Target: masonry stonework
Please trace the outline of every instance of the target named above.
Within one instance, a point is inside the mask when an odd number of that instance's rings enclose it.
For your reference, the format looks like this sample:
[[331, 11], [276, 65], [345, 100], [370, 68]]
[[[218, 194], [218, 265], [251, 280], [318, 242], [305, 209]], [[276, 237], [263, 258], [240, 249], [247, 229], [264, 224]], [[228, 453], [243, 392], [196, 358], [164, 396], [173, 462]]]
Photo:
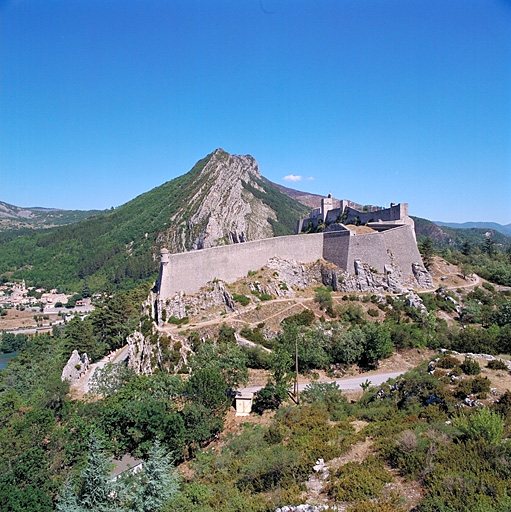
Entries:
[[163, 301], [172, 297], [179, 292], [193, 294], [208, 282], [217, 279], [227, 282], [233, 282], [246, 276], [249, 270], [257, 270], [265, 265], [270, 258], [275, 257], [306, 263], [312, 263], [320, 259], [334, 263], [351, 274], [355, 274], [355, 261], [365, 263], [380, 273], [384, 273], [390, 268], [398, 269], [404, 281], [414, 281], [412, 263], [423, 263], [416, 244], [413, 226], [403, 224], [385, 231], [356, 235], [348, 230], [332, 231], [321, 233], [284, 236], [175, 254], [169, 254], [166, 249], [162, 249], [158, 290], [159, 300]]

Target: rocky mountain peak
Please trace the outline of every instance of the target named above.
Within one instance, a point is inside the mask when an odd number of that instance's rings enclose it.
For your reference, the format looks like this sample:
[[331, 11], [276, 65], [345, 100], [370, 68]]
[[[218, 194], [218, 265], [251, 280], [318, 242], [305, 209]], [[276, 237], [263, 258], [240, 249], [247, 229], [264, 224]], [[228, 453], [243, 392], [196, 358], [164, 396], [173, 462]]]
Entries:
[[261, 175], [257, 162], [251, 155], [231, 155], [220, 148], [209, 155], [206, 162], [188, 190], [189, 199], [170, 219], [172, 228], [161, 234], [158, 242], [167, 247], [173, 252], [198, 249], [270, 237], [274, 235], [272, 222], [277, 222], [277, 212], [265, 202], [266, 187], [272, 187]]

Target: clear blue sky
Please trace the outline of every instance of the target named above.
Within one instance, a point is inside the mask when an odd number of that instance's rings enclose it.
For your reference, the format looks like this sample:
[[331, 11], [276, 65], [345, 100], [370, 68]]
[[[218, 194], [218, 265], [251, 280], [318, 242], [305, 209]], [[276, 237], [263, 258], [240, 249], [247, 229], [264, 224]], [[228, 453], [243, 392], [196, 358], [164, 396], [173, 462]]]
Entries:
[[40, 206], [73, 209], [101, 209], [117, 206], [189, 170], [195, 162], [218, 147], [235, 154], [251, 154], [257, 159], [262, 174], [270, 180], [303, 190], [371, 204], [409, 201], [411, 214], [435, 220], [511, 222], [511, 2], [507, 0], [236, 0], [228, 1], [160, 0], [1, 0], [1, 163], [0, 200], [20, 206]]

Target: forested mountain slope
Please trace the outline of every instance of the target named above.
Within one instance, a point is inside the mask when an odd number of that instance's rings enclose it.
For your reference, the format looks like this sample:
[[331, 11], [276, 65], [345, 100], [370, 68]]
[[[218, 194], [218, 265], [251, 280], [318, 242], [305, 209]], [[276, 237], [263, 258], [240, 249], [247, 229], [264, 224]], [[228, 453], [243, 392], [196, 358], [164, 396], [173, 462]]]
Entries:
[[427, 237], [431, 239], [438, 248], [456, 248], [460, 249], [466, 242], [474, 247], [483, 246], [489, 237], [497, 246], [506, 247], [511, 245], [511, 237], [505, 235], [497, 230], [485, 228], [455, 228], [447, 226], [440, 226], [431, 221], [413, 216], [416, 233], [419, 241]]
[[442, 227], [447, 227], [459, 229], [464, 229], [479, 228], [487, 230], [492, 230], [497, 231], [507, 236], [511, 236], [511, 224], [504, 225], [494, 222], [473, 222], [455, 223], [447, 222], [435, 221], [436, 224]]
[[31, 284], [78, 290], [86, 283], [91, 290], [104, 289], [110, 285], [128, 287], [140, 280], [154, 276], [158, 268], [157, 257], [160, 248], [164, 246], [173, 252], [179, 252], [240, 241], [294, 233], [297, 218], [306, 211], [306, 207], [286, 196], [260, 174], [257, 163], [252, 156], [233, 156], [219, 149], [198, 162], [189, 172], [154, 189], [113, 210], [105, 212], [79, 223], [36, 234], [20, 236], [0, 244], [0, 275], [24, 279]]

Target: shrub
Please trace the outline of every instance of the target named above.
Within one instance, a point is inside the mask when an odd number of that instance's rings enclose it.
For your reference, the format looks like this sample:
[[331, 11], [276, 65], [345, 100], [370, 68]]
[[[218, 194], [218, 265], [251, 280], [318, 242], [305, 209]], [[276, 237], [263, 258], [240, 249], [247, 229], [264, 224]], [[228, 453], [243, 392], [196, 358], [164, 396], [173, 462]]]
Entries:
[[460, 364], [459, 363], [458, 361], [455, 357], [447, 355], [443, 355], [445, 356], [440, 357], [439, 361], [438, 361], [436, 366], [439, 368], [450, 369], [455, 367]]
[[497, 413], [491, 411], [487, 408], [481, 407], [468, 416], [462, 415], [454, 419], [454, 424], [462, 433], [465, 440], [472, 440], [476, 441], [481, 439], [492, 445], [496, 445], [500, 443], [504, 432], [504, 423], [502, 417]]
[[379, 311], [376, 309], [372, 308], [367, 311], [368, 315], [375, 318], [379, 316]]
[[270, 354], [258, 347], [242, 347], [242, 351], [244, 352], [247, 357], [247, 367], [255, 369], [263, 369], [267, 370], [271, 368], [271, 361]]
[[241, 294], [237, 294], [236, 293], [232, 294], [232, 296], [235, 301], [239, 303], [243, 306], [247, 306], [250, 302], [250, 298], [248, 296]]
[[331, 310], [333, 306], [333, 301], [330, 288], [318, 287], [316, 290], [314, 301], [318, 303], [320, 308], [324, 310]]
[[248, 326], [244, 326], [240, 331], [241, 336], [242, 336], [248, 340], [258, 344], [264, 345], [266, 341], [260, 327], [257, 327], [252, 330]]
[[464, 361], [460, 366], [463, 371], [466, 375], [477, 375], [481, 372], [481, 368], [478, 362], [471, 358], [466, 357]]
[[302, 401], [307, 404], [312, 404], [324, 408], [329, 414], [329, 418], [333, 421], [345, 420], [347, 418], [349, 407], [348, 401], [337, 384], [335, 383], [310, 383], [301, 394]]
[[340, 468], [335, 474], [327, 488], [329, 495], [337, 501], [353, 501], [364, 500], [377, 497], [381, 492], [385, 484], [392, 481], [392, 476], [383, 467], [382, 463], [377, 461], [373, 456], [369, 456], [363, 463], [353, 462], [349, 462]]
[[172, 316], [168, 319], [168, 323], [171, 323], [179, 326], [189, 323], [189, 319], [188, 317], [178, 318], [174, 316]]
[[293, 324], [299, 326], [309, 326], [313, 323], [315, 319], [315, 315], [313, 311], [309, 309], [307, 309], [301, 312], [290, 316], [283, 319], [281, 323], [283, 326], [287, 324]]
[[467, 380], [463, 380], [459, 382], [457, 386], [454, 394], [460, 398], [464, 398], [469, 395], [474, 394], [486, 393], [490, 391], [490, 380], [486, 377], [476, 377], [476, 378]]
[[495, 291], [495, 287], [491, 284], [487, 282], [483, 282], [482, 285], [482, 287], [491, 292], [493, 292]]
[[287, 396], [287, 389], [283, 386], [276, 386], [273, 384], [269, 383], [258, 392], [254, 401], [252, 409], [255, 413], [262, 414], [266, 410], [276, 410]]
[[489, 369], [498, 370], [508, 370], [508, 368], [507, 364], [503, 361], [499, 359], [495, 359], [488, 362], [487, 366]]

